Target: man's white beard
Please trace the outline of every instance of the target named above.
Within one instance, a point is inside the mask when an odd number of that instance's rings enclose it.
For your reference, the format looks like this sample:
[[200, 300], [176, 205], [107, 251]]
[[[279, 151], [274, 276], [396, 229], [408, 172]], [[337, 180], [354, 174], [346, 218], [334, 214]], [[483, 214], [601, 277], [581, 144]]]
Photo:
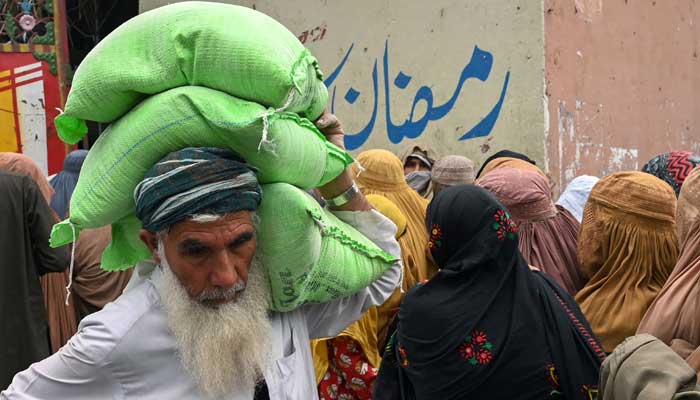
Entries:
[[250, 264], [248, 281], [245, 289], [235, 302], [223, 304], [216, 308], [206, 306], [190, 298], [180, 281], [167, 265], [167, 261], [163, 263], [163, 276], [159, 289], [161, 300], [167, 314], [169, 327], [176, 340], [183, 364], [204, 394], [217, 398], [231, 393], [235, 388], [244, 392], [252, 391], [257, 381], [261, 378], [269, 360], [271, 325], [268, 315], [269, 286], [265, 272], [257, 256]]

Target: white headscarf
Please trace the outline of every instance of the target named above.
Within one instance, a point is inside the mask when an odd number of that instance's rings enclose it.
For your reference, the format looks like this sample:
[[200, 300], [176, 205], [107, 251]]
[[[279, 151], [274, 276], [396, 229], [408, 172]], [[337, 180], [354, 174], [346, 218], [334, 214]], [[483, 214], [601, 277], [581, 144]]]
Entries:
[[592, 189], [598, 181], [600, 179], [593, 176], [583, 175], [573, 179], [569, 184], [556, 203], [558, 205], [560, 205], [565, 208], [580, 222], [582, 221], [583, 210]]

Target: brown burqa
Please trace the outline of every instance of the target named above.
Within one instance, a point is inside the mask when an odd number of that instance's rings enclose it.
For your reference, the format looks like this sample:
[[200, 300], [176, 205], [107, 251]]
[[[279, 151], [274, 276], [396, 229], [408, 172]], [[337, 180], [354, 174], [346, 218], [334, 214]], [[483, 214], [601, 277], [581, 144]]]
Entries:
[[526, 261], [531, 265], [548, 274], [573, 296], [586, 282], [580, 271], [577, 256], [577, 242], [580, 224], [568, 211], [555, 205], [550, 196], [549, 182], [546, 178], [535, 172], [523, 169], [500, 168], [488, 172], [477, 181], [478, 185], [490, 191], [506, 206], [517, 226], [519, 238], [519, 249]]
[[112, 272], [103, 270], [101, 266], [101, 258], [102, 254], [111, 241], [111, 226], [106, 226], [100, 228], [86, 229], [81, 232], [76, 244], [75, 254], [74, 277], [72, 288], [75, 296], [70, 298], [75, 299], [79, 320], [84, 317], [103, 308], [106, 304], [116, 299], [124, 290], [131, 276], [133, 269]]
[[[49, 325], [51, 351], [55, 352], [69, 340], [77, 330], [77, 319], [75, 306], [73, 301], [66, 305], [66, 300], [69, 271], [67, 269], [63, 272], [47, 273], [40, 278]], [[0, 170], [5, 170], [29, 176], [34, 180], [48, 204], [50, 204], [54, 191], [38, 165], [29, 157], [23, 154], [16, 153], [0, 152]], [[55, 222], [58, 222], [58, 217], [53, 213]]]
[[590, 278], [586, 286], [577, 293], [576, 299], [607, 352], [611, 351], [626, 338], [635, 334], [642, 318], [668, 278], [678, 258], [678, 243], [675, 224], [676, 196], [669, 185], [654, 176], [640, 172], [619, 172], [603, 178], [594, 186], [584, 210], [583, 222], [579, 239], [579, 259], [583, 273]]
[[668, 345], [684, 358], [696, 371], [700, 372], [700, 312], [700, 169], [696, 168], [686, 179], [681, 189], [678, 201], [677, 222], [681, 247], [680, 256], [671, 275], [654, 302], [653, 302], [639, 326], [638, 333], [648, 333], [654, 335]]

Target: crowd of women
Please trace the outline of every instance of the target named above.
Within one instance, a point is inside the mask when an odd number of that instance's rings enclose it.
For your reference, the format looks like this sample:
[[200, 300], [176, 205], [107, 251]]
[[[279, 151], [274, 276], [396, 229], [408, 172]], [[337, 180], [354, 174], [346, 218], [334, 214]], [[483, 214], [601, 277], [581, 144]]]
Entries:
[[696, 375], [700, 370], [700, 245], [700, 167], [700, 157], [688, 152], [672, 152], [655, 157], [639, 171], [621, 171], [602, 178], [583, 175], [572, 180], [555, 203], [548, 176], [528, 156], [507, 150], [492, 155], [477, 172], [471, 160], [455, 155], [437, 159], [430, 149], [416, 144], [398, 157], [387, 150], [371, 150], [360, 154], [354, 167], [358, 185], [378, 210], [396, 222], [404, 263], [404, 284], [384, 306], [373, 309], [341, 335], [312, 343], [320, 399], [645, 399], [700, 398]]
[[[700, 170], [700, 157], [688, 152], [672, 152], [653, 158], [639, 171], [621, 171], [602, 178], [583, 175], [572, 180], [555, 203], [550, 180], [534, 161], [524, 155], [506, 149], [488, 158], [477, 172], [472, 160], [454, 155], [437, 159], [432, 151], [417, 144], [398, 156], [384, 149], [361, 152], [352, 166], [358, 186], [375, 208], [395, 222], [403, 261], [403, 282], [385, 304], [371, 309], [339, 336], [311, 342], [319, 396], [323, 400], [380, 399], [700, 399], [697, 375], [700, 370]], [[109, 228], [83, 231], [76, 247], [74, 271], [47, 274], [30, 291], [45, 299], [53, 352], [75, 333], [78, 320], [119, 296], [129, 279], [129, 273], [106, 273], [100, 269], [99, 257], [110, 241]], [[20, 154], [0, 153], [0, 169], [32, 176], [57, 220], [70, 212], [68, 205], [86, 151], [78, 150], [67, 156], [64, 171], [48, 180], [32, 160]], [[66, 305], [66, 285], [72, 286], [73, 300]]]

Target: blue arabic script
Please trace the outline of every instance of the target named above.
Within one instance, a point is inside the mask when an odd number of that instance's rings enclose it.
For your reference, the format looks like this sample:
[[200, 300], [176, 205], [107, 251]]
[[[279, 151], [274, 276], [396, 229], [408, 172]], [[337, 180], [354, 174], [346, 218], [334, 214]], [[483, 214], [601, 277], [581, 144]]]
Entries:
[[[405, 90], [412, 80], [411, 76], [402, 71], [398, 72], [390, 86], [389, 44], [387, 39], [382, 60], [386, 129], [389, 140], [394, 144], [398, 144], [405, 138], [416, 138], [422, 135], [430, 122], [439, 120], [446, 116], [453, 108], [460, 95], [464, 83], [471, 78], [484, 82], [489, 78], [493, 63], [493, 58], [492, 54], [475, 46], [470, 59], [461, 72], [454, 91], [451, 96], [444, 104], [434, 105], [433, 91], [429, 86], [423, 85], [417, 89], [408, 118], [399, 124], [393, 121], [391, 115], [391, 85], [400, 90]], [[372, 112], [368, 122], [361, 130], [355, 133], [345, 133], [345, 145], [348, 150], [353, 150], [359, 148], [366, 142], [374, 128], [378, 110], [378, 59], [375, 58], [372, 71], [373, 105]], [[507, 91], [511, 71], [507, 71], [504, 80], [499, 99], [488, 114], [467, 132], [460, 136], [458, 140], [463, 140], [486, 136], [490, 134], [499, 116]], [[354, 48], [353, 43], [347, 51], [337, 66], [324, 82], [328, 88], [332, 87], [331, 94], [331, 112], [335, 112], [336, 91], [337, 87], [333, 85], [345, 66]], [[362, 93], [351, 86], [342, 98], [349, 104], [354, 104]], [[426, 112], [418, 118], [415, 114], [416, 108], [422, 101], [426, 106]]]

